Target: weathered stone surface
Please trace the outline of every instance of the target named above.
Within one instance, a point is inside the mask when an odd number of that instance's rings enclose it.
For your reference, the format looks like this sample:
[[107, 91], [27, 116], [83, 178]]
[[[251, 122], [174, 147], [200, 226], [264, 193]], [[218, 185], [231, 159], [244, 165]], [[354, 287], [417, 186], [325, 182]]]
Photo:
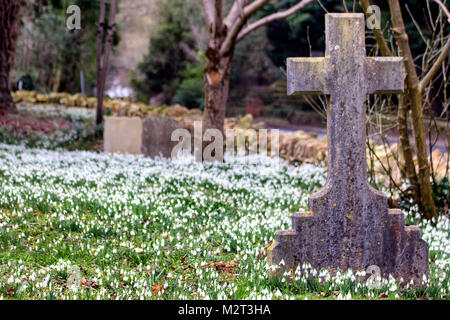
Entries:
[[171, 136], [172, 132], [180, 127], [180, 122], [172, 118], [159, 116], [152, 117], [143, 119], [138, 117], [105, 117], [104, 140], [104, 148], [105, 152], [114, 152], [136, 154], [143, 154], [149, 157], [163, 156], [167, 158], [171, 156], [171, 152], [176, 143], [171, 141]]
[[326, 144], [322, 140], [318, 139], [312, 135], [302, 131], [298, 131], [294, 133], [288, 133], [280, 132], [279, 137], [279, 148], [280, 156], [290, 162], [303, 163], [318, 163], [326, 160]]
[[182, 117], [189, 112], [189, 109], [178, 104], [165, 109], [162, 115], [167, 117], [178, 118]]
[[365, 47], [364, 14], [326, 14], [326, 53], [324, 58], [300, 58], [288, 59], [288, 93], [302, 92], [308, 94], [319, 93], [331, 95], [327, 112], [328, 148], [328, 177], [325, 187], [309, 199], [309, 213], [295, 213], [292, 218], [293, 230], [278, 232], [275, 236], [276, 241], [269, 251], [268, 258], [270, 263], [278, 263], [283, 259], [287, 268], [293, 268], [306, 261], [316, 268], [365, 270], [372, 265], [378, 266], [384, 276], [391, 274], [407, 281], [411, 279], [418, 284], [423, 275], [428, 273], [428, 246], [420, 237], [420, 230], [416, 227], [405, 227], [402, 213], [397, 210], [388, 210], [387, 197], [370, 186], [367, 181], [365, 114], [365, 103], [368, 93], [402, 92], [404, 82], [404, 70], [401, 58], [366, 58]]
[[142, 136], [142, 120], [137, 117], [132, 118], [124, 117], [105, 117], [104, 134], [104, 151], [110, 153], [119, 152], [117, 153], [141, 154]]
[[146, 156], [151, 157], [162, 156], [167, 158], [171, 157], [171, 153], [177, 142], [171, 142], [171, 133], [180, 127], [180, 123], [176, 120], [172, 118], [159, 116], [154, 116], [154, 117], [143, 119], [142, 122], [143, 131], [142, 136], [142, 153]]

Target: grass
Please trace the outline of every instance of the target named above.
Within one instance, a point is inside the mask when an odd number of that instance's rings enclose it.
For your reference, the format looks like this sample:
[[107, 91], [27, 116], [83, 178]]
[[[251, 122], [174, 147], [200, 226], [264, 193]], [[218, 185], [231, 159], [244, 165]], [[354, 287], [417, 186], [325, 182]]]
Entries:
[[[431, 250], [431, 272], [426, 291], [400, 290], [392, 279], [385, 282], [382, 289], [370, 290], [350, 273], [332, 276], [310, 270], [314, 278], [296, 274], [293, 281], [289, 276], [274, 279], [267, 276], [269, 267], [264, 256], [276, 230], [290, 228], [290, 213], [306, 208], [308, 195], [325, 182], [324, 169], [308, 165], [297, 167], [276, 164], [273, 159], [256, 158], [250, 163], [234, 157], [227, 165], [200, 165], [191, 159], [175, 162], [162, 159], [151, 160], [133, 156], [113, 156], [90, 152], [49, 151], [2, 144], [0, 148], [0, 174], [1, 180], [0, 209], [0, 297], [12, 299], [62, 299], [67, 298], [90, 299], [182, 299], [327, 298], [376, 298], [380, 297], [413, 299], [420, 298], [440, 299], [448, 295], [449, 258], [448, 219], [442, 217], [436, 228], [425, 224], [422, 230]], [[73, 289], [67, 286], [70, 266], [79, 266], [81, 285]]]
[[[267, 276], [272, 267], [268, 266], [265, 256], [277, 230], [290, 228], [290, 213], [306, 209], [308, 197], [325, 183], [325, 169], [311, 165], [291, 166], [266, 157], [243, 158], [231, 156], [226, 164], [199, 164], [188, 158], [173, 161], [162, 159], [147, 159], [140, 156], [103, 154], [99, 152], [38, 149], [29, 148], [25, 140], [18, 145], [0, 143], [0, 298], [7, 299], [448, 299], [450, 268], [449, 218], [442, 216], [435, 227], [425, 223], [420, 224], [423, 237], [430, 245], [430, 274], [425, 289], [400, 288], [393, 278], [384, 279], [380, 289], [371, 289], [357, 277], [364, 271], [349, 272], [332, 275], [325, 271], [308, 269], [306, 273], [285, 274], [278, 278]], [[407, 223], [418, 224], [417, 212], [413, 209], [407, 213]]]

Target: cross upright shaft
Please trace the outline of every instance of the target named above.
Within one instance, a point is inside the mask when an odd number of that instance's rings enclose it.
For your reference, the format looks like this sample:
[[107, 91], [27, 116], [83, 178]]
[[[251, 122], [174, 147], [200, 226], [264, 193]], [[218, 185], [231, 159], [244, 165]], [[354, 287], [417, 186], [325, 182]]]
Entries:
[[[326, 14], [326, 52], [324, 58], [288, 58], [288, 94], [299, 92], [310, 94], [325, 94], [330, 95], [330, 104], [327, 111], [328, 125], [328, 178], [331, 185], [337, 184], [341, 187], [350, 183], [358, 184], [358, 188], [364, 188], [367, 180], [365, 134], [365, 102], [368, 94], [377, 93], [389, 93], [402, 92], [404, 88], [404, 70], [402, 58], [394, 57], [385, 58], [375, 57], [366, 57], [365, 43], [364, 20], [363, 14]], [[351, 171], [354, 175], [354, 180], [349, 181]]]

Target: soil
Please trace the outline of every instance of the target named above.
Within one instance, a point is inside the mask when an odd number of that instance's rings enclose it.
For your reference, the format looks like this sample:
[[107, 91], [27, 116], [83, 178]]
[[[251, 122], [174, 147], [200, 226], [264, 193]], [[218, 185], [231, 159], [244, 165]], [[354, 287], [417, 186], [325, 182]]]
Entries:
[[40, 119], [19, 115], [12, 115], [0, 117], [0, 127], [7, 128], [12, 131], [20, 133], [31, 134], [42, 133], [46, 134], [50, 134], [58, 130], [64, 129], [68, 128], [69, 124], [68, 120], [62, 119]]

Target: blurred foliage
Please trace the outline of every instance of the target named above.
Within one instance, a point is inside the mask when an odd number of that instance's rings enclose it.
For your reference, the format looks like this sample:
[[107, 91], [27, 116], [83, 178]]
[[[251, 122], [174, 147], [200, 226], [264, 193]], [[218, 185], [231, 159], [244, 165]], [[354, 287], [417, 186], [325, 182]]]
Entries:
[[449, 179], [448, 177], [444, 177], [444, 178], [438, 181], [434, 181], [432, 185], [433, 191], [433, 197], [437, 207], [441, 209], [443, 213], [447, 212], [450, 208], [450, 184]]
[[[325, 13], [330, 12], [362, 12], [359, 1], [347, 0], [331, 0], [327, 1], [316, 2], [285, 20], [276, 21], [265, 27], [267, 39], [270, 45], [266, 46], [264, 50], [267, 55], [276, 66], [282, 69], [286, 69], [286, 61], [287, 57], [308, 56], [323, 56], [325, 49]], [[414, 0], [401, 1], [402, 12], [412, 52], [421, 73], [421, 67], [430, 67], [422, 64], [422, 57], [429, 49], [430, 43], [435, 35], [430, 25], [438, 22], [437, 18], [439, 11], [439, 6], [432, 1]], [[387, 1], [371, 1], [371, 3], [379, 6], [381, 10], [381, 24], [385, 37], [394, 52], [398, 51], [391, 30], [390, 13]], [[272, 0], [256, 14], [254, 20], [286, 9], [298, 3], [298, 0]], [[450, 90], [447, 86], [446, 92], [441, 91], [438, 102], [433, 103], [432, 107], [436, 115], [441, 113], [443, 109], [442, 102], [443, 98], [450, 95]], [[376, 47], [376, 42], [371, 32], [367, 30], [366, 42], [369, 54], [378, 54], [372, 50]], [[442, 82], [442, 75], [435, 78], [437, 88]], [[450, 24], [447, 24], [443, 34], [450, 35]], [[309, 103], [304, 104], [300, 103], [301, 107], [307, 106]]]
[[[81, 91], [80, 76], [80, 71], [84, 71], [87, 94], [93, 94], [96, 81], [96, 54], [97, 28], [99, 9], [99, 1], [83, 0], [28, 0], [22, 14], [21, 32], [17, 46], [15, 71], [16, 77], [16, 83], [24, 77], [29, 81], [30, 77], [33, 81], [29, 89], [35, 89], [42, 92], [61, 91], [74, 93]], [[69, 16], [66, 11], [70, 5], [76, 5], [80, 7], [81, 13], [81, 30], [67, 30], [66, 21]], [[114, 32], [113, 45], [117, 45], [120, 40], [119, 31]], [[106, 22], [109, 15], [109, 5], [107, 5]]]
[[[303, 56], [310, 56], [310, 51], [318, 51], [323, 52], [325, 48], [325, 36], [324, 32], [325, 26], [325, 13], [321, 5], [316, 2], [308, 6], [299, 12], [291, 16], [287, 19], [273, 22], [266, 27], [266, 32], [267, 38], [271, 46], [267, 47], [266, 52], [268, 56], [276, 66], [285, 68], [285, 62], [288, 57]], [[285, 10], [297, 4], [298, 0], [277, 0], [270, 2], [265, 6], [255, 15], [255, 19]], [[345, 12], [345, 8], [342, 0], [329, 0], [331, 1], [322, 2], [329, 12]], [[352, 9], [353, 1], [347, 1], [348, 8]]]
[[[30, 90], [80, 92], [80, 70], [84, 71], [87, 94], [94, 95], [96, 72], [96, 42], [99, 1], [85, 0], [28, 0], [24, 2], [21, 36], [18, 43], [16, 65], [13, 76], [16, 83], [21, 79], [23, 88]], [[176, 103], [199, 108], [203, 106], [203, 80], [202, 69], [205, 64], [198, 52], [204, 52], [208, 38], [201, 2], [196, 0], [155, 0], [157, 7], [155, 15], [157, 27], [152, 32], [148, 52], [130, 76], [132, 87], [138, 100], [147, 103], [149, 99], [162, 93], [166, 104]], [[284, 71], [286, 58], [296, 56], [323, 55], [325, 40], [325, 12], [361, 11], [358, 1], [330, 0], [314, 3], [285, 20], [276, 21], [254, 32], [237, 45], [233, 60], [229, 107], [243, 108], [248, 94], [259, 95], [260, 89], [278, 81], [285, 81]], [[404, 0], [403, 13], [414, 56], [419, 60], [420, 56], [427, 49], [423, 38], [430, 38], [430, 30], [427, 26], [429, 11], [436, 17], [438, 6], [422, 0]], [[298, 0], [272, 0], [253, 16], [253, 20], [264, 16], [287, 9], [298, 3]], [[67, 7], [73, 3], [81, 7], [82, 29], [71, 31], [66, 29]], [[392, 39], [387, 1], [371, 1], [382, 8], [382, 24], [387, 39]], [[279, 101], [278, 97], [271, 97], [274, 106], [286, 107], [293, 104]], [[375, 43], [368, 31], [367, 41], [369, 49]], [[224, 4], [226, 13], [234, 1], [227, 0]], [[119, 42], [120, 27], [114, 38], [114, 45]], [[410, 14], [422, 29], [422, 36], [418, 31]], [[263, 95], [262, 100], [271, 100]]]
[[[266, 96], [268, 92], [267, 87], [275, 81], [284, 79], [284, 75], [272, 62], [266, 54], [266, 48], [271, 47], [267, 39], [264, 28], [254, 32], [237, 44], [234, 54], [231, 75], [230, 91], [229, 106], [233, 108], [244, 107], [246, 97], [250, 96], [259, 98], [270, 103], [271, 98]], [[230, 111], [228, 107], [226, 112]]]
[[[310, 52], [322, 54], [325, 49], [325, 9], [329, 12], [338, 12], [353, 11], [355, 3], [356, 12], [362, 12], [362, 8], [359, 5], [359, 1], [328, 0], [330, 1], [321, 1], [322, 6], [317, 2], [309, 6], [285, 20], [276, 21], [268, 25], [266, 29], [268, 39], [271, 45], [266, 51], [271, 60], [278, 66], [285, 67], [285, 62], [287, 57], [299, 56], [310, 56]], [[426, 49], [426, 43], [421, 35], [428, 39], [431, 35], [431, 31], [428, 27], [429, 19], [429, 13], [436, 17], [438, 13], [439, 9], [436, 4], [430, 5], [429, 1], [417, 0], [402, 0], [403, 17], [410, 41], [411, 48], [415, 57], [420, 56]], [[255, 19], [289, 8], [298, 3], [298, 0], [274, 0], [262, 8], [255, 17]], [[372, 1], [371, 3], [379, 6], [382, 12], [381, 16], [382, 22], [381, 24], [385, 33], [385, 38], [390, 40], [390, 17], [388, 1]], [[373, 37], [367, 37], [368, 41], [368, 45], [374, 44]], [[421, 29], [422, 35], [419, 32], [414, 24], [414, 20]], [[450, 31], [450, 26], [447, 26], [448, 30], [447, 35]]]
[[[208, 38], [205, 25], [202, 8], [198, 1], [188, 1], [178, 0], [170, 1], [158, 0], [158, 27], [151, 37], [148, 53], [132, 75], [132, 86], [138, 100], [147, 103], [149, 99], [161, 93], [165, 94], [166, 104], [177, 103], [190, 108], [202, 108], [204, 104], [203, 79], [203, 69], [206, 63], [203, 53], [205, 51]], [[272, 63], [265, 53], [265, 48], [270, 45], [265, 34], [264, 29], [260, 29], [239, 43], [235, 51], [231, 73], [230, 106], [235, 107], [242, 107], [245, 96], [250, 91], [252, 86], [264, 86], [283, 76]], [[233, 1], [228, 1], [224, 3], [228, 8]]]
[[203, 52], [198, 56], [200, 56], [201, 60], [201, 64], [195, 64], [189, 63], [185, 71], [183, 72], [182, 77], [183, 79], [176, 90], [172, 103], [182, 105], [190, 109], [197, 108], [203, 110], [205, 102], [204, 99], [203, 67], [206, 62], [206, 58]]

